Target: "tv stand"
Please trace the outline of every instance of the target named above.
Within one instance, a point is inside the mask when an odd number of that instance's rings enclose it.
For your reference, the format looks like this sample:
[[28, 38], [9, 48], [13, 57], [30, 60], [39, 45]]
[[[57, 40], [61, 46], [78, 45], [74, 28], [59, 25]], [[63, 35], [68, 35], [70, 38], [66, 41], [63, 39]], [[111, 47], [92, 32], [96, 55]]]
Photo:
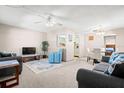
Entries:
[[41, 55], [39, 54], [32, 54], [34, 55], [30, 54], [32, 55], [22, 55], [22, 59], [23, 63], [35, 60], [40, 60], [41, 59]]

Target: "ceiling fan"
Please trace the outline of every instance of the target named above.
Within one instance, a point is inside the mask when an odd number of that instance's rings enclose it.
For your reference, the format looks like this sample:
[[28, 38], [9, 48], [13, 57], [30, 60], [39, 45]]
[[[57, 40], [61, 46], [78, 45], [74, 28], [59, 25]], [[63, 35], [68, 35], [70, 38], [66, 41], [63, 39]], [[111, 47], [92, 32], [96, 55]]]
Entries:
[[[46, 25], [49, 26], [54, 26], [55, 25], [62, 26], [63, 24], [59, 22], [58, 23], [56, 19], [58, 18], [54, 15], [49, 13], [44, 13], [45, 16], [38, 15], [41, 17], [45, 18], [46, 22]], [[37, 24], [42, 23], [44, 22], [40, 21], [36, 21], [35, 23]]]
[[[33, 10], [29, 8], [24, 6], [25, 5], [19, 6], [13, 6], [7, 5], [7, 7], [16, 8], [22, 8], [27, 10], [33, 13], [36, 13], [38, 17], [42, 17], [40, 18], [45, 19], [46, 23], [46, 26], [53, 26], [56, 25], [61, 26], [64, 25], [56, 20], [56, 19], [60, 18], [59, 17], [50, 13], [43, 13], [42, 15]], [[42, 21], [37, 21], [33, 23], [38, 24], [43, 23], [43, 21]]]

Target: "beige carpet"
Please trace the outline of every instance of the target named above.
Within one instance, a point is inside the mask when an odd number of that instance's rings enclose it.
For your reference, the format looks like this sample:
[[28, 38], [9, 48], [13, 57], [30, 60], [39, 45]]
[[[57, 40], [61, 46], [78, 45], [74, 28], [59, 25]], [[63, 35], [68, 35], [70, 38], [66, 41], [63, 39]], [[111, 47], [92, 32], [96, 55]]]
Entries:
[[76, 59], [76, 60], [68, 62], [64, 62], [62, 63], [63, 65], [62, 67], [55, 69], [45, 72], [44, 72], [37, 74], [36, 74], [30, 70], [27, 66], [26, 67], [24, 63], [23, 66], [23, 70], [21, 75], [20, 76], [20, 81], [18, 86], [15, 87], [20, 88], [77, 88], [76, 74], [79, 68], [83, 68], [91, 70], [92, 68], [93, 70], [93, 65], [91, 63], [87, 63], [84, 59]]

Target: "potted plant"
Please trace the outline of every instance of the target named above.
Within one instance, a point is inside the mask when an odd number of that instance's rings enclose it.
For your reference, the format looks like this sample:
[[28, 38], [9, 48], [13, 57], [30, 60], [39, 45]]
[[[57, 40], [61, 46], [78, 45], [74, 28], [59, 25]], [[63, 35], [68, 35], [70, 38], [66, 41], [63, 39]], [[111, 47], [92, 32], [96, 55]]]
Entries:
[[48, 49], [49, 45], [48, 41], [43, 41], [42, 44], [43, 58], [46, 58], [47, 56]]

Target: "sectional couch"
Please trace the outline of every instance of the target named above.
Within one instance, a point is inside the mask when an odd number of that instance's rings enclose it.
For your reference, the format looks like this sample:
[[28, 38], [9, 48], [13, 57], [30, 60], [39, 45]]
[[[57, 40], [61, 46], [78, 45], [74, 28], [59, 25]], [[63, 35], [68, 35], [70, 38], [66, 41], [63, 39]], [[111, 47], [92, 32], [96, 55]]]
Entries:
[[[114, 74], [112, 75], [111, 73], [111, 75], [107, 73], [106, 72], [111, 65], [109, 62], [110, 61], [109, 57], [102, 57], [102, 61], [100, 63], [96, 64], [94, 68], [93, 69], [93, 70], [82, 69], [82, 68], [78, 70], [77, 74], [77, 78], [76, 78], [78, 83], [78, 87], [81, 88], [124, 88], [124, 63], [118, 64], [119, 65], [115, 64], [118, 66], [115, 66], [115, 69], [118, 69], [118, 71], [116, 70], [113, 71]], [[119, 72], [120, 76], [117, 76]], [[121, 65], [121, 69], [120, 67]], [[120, 77], [121, 76], [123, 77]]]

